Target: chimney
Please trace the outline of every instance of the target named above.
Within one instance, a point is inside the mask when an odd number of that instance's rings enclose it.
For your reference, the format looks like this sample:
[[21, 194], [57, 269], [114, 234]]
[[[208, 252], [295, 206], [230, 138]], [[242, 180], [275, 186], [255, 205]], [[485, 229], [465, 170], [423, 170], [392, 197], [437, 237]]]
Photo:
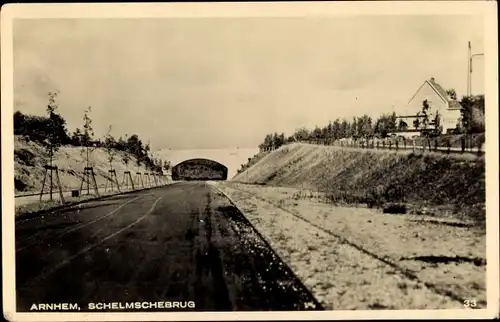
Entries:
[[434, 76], [433, 78], [432, 76], [430, 79], [431, 82], [434, 82], [435, 80]]

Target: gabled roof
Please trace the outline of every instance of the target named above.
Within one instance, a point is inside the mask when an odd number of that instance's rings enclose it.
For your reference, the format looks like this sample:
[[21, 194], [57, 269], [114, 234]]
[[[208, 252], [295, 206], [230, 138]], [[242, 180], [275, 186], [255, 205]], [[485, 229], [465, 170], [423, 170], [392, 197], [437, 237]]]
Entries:
[[441, 85], [436, 82], [434, 78], [430, 78], [424, 82], [412, 97], [409, 101], [408, 104], [414, 98], [423, 86], [427, 83], [438, 95], [443, 101], [448, 103], [449, 110], [450, 109], [460, 109], [461, 107], [460, 103], [457, 101], [451, 98]]

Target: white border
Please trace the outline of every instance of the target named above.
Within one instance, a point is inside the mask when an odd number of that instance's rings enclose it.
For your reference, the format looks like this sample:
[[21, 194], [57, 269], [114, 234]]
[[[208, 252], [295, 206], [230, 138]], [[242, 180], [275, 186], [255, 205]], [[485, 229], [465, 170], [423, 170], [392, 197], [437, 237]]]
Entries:
[[[3, 283], [4, 315], [8, 320], [23, 321], [106, 321], [213, 320], [272, 320], [377, 319], [398, 319], [405, 318], [426, 319], [433, 318], [440, 319], [447, 318], [470, 319], [499, 317], [499, 251], [498, 162], [498, 100], [497, 4], [493, 1], [480, 1], [350, 2], [342, 2], [206, 3], [156, 3], [70, 4], [10, 4], [2, 6], [1, 19], [1, 66], [2, 98], [1, 103], [2, 127], [2, 207]], [[483, 15], [485, 19], [485, 42], [486, 80], [485, 85], [486, 107], [486, 145], [487, 245], [487, 293], [488, 309], [478, 310], [402, 310], [295, 312], [244, 312], [146, 313], [15, 313], [14, 217], [13, 152], [13, 58], [12, 27], [14, 18], [129, 18], [162, 17], [178, 18], [227, 17], [282, 17], [356, 15], [383, 15]]]

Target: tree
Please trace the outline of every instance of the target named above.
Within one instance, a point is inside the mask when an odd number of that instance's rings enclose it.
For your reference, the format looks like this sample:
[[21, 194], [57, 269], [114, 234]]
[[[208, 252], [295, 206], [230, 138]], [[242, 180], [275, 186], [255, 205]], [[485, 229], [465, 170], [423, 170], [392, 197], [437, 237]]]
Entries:
[[26, 123], [26, 117], [20, 111], [16, 111], [14, 114], [14, 135], [26, 135], [28, 131], [27, 132]]
[[47, 131], [45, 133], [46, 137], [44, 141], [43, 140], [43, 145], [49, 157], [50, 175], [49, 181], [50, 185], [50, 198], [52, 201], [53, 174], [52, 170], [54, 154], [58, 151], [60, 147], [64, 142], [66, 138], [66, 134], [64, 126], [65, 122], [57, 113], [58, 106], [56, 100], [58, 92], [48, 92], [49, 102], [46, 109], [47, 114], [49, 115], [45, 130]]
[[428, 128], [430, 124], [430, 106], [427, 99], [425, 99], [422, 103], [422, 109], [420, 115], [421, 117], [420, 124], [419, 124], [423, 134], [426, 135], [427, 133]]
[[142, 154], [138, 154], [137, 156], [136, 154], [136, 160], [137, 172], [139, 172], [140, 167], [143, 163], [143, 158]]
[[277, 139], [279, 145], [278, 146], [278, 147], [284, 145], [285, 143], [285, 135], [286, 134], [283, 133], [279, 134]]
[[275, 149], [279, 147], [279, 140], [278, 135], [275, 131], [272, 135], [272, 145], [273, 149]]
[[152, 156], [150, 156], [150, 143], [148, 142], [144, 147], [143, 152], [143, 156], [142, 158], [145, 166], [147, 170], [152, 171], [154, 170], [154, 164], [152, 158]]
[[335, 140], [337, 140], [343, 137], [341, 131], [341, 124], [339, 119], [338, 118], [333, 122], [332, 129], [332, 135]]
[[418, 111], [416, 116], [417, 116], [414, 120], [413, 122], [414, 128], [418, 130], [419, 129], [420, 129], [421, 122], [420, 121], [420, 111], [419, 113]]
[[305, 128], [304, 127], [296, 129], [293, 135], [294, 139], [297, 141], [304, 141], [308, 139], [309, 137], [309, 131]]
[[321, 127], [320, 129], [317, 125], [312, 132], [312, 137], [314, 140], [318, 140], [322, 138], [322, 132]]
[[439, 112], [440, 111], [436, 111], [436, 114], [434, 119], [432, 123], [434, 127], [434, 135], [438, 135], [442, 134], [443, 128], [441, 125], [441, 116]]
[[334, 139], [335, 139], [334, 132], [334, 125], [332, 121], [329, 121], [329, 123], [327, 127], [326, 128], [326, 136], [329, 140]]
[[126, 149], [126, 141], [122, 138], [124, 137], [120, 137], [117, 142], [116, 145], [117, 149], [120, 151], [125, 151]]
[[340, 138], [346, 138], [350, 137], [351, 133], [351, 125], [347, 120], [343, 119], [341, 124], [340, 127]]
[[394, 112], [389, 116], [388, 121], [387, 128], [388, 132], [395, 132], [397, 129], [397, 117], [395, 112]]
[[285, 134], [283, 133], [279, 134], [275, 132], [271, 134], [267, 134], [264, 140], [264, 142], [259, 145], [260, 150], [264, 150], [271, 149], [269, 148], [275, 149], [281, 146], [286, 143]]
[[167, 171], [169, 171], [171, 167], [170, 161], [164, 160], [163, 164], [163, 168]]
[[127, 150], [134, 155], [136, 159], [137, 170], [138, 172], [140, 167], [143, 163], [145, 157], [143, 144], [141, 140], [139, 138], [137, 134], [132, 134], [127, 140]]
[[50, 142], [54, 143], [57, 142], [61, 145], [70, 143], [66, 128], [66, 120], [57, 112], [58, 106], [56, 102], [58, 94], [58, 92], [48, 92], [49, 102], [46, 108], [47, 116], [41, 116], [25, 115], [19, 111], [14, 112], [14, 134], [17, 135], [27, 136], [30, 140], [38, 142], [45, 146]]
[[374, 127], [374, 133], [383, 138], [387, 137], [389, 133], [396, 132], [398, 128], [397, 125], [397, 118], [395, 113], [394, 112], [391, 114], [382, 114], [376, 121]]
[[477, 109], [483, 114], [485, 113], [485, 104], [484, 95], [476, 95], [473, 100], [474, 102], [473, 106]]
[[467, 134], [478, 133], [484, 132], [485, 129], [484, 124], [484, 111], [485, 107], [484, 100], [484, 95], [480, 95], [476, 96], [463, 96], [460, 102], [461, 106], [461, 126]]
[[349, 137], [356, 139], [358, 138], [359, 131], [358, 130], [358, 125], [357, 118], [355, 117], [353, 117], [353, 120], [351, 124], [350, 129]]
[[122, 155], [122, 159], [126, 166], [127, 172], [128, 170], [128, 165], [130, 162], [131, 157], [130, 156], [129, 152], [124, 152], [123, 157]]
[[116, 154], [115, 146], [116, 144], [114, 137], [111, 135], [112, 125], [110, 125], [107, 133], [105, 137], [105, 145], [106, 151], [108, 155], [108, 161], [110, 165], [110, 169], [113, 170], [112, 162], [114, 161]]
[[398, 131], [405, 132], [408, 128], [408, 124], [402, 119], [400, 119], [398, 126]]
[[70, 141], [71, 145], [76, 146], [82, 146], [81, 137], [82, 139], [82, 133], [80, 129], [78, 128], [76, 128], [76, 129], [73, 133], [70, 139]]
[[142, 141], [139, 138], [137, 134], [134, 134], [127, 138], [127, 151], [128, 151], [134, 155], [134, 156], [142, 158], [144, 153], [144, 149]]
[[64, 143], [64, 138], [61, 137], [58, 129], [59, 125], [60, 118], [56, 117], [58, 116], [57, 112], [58, 106], [56, 102], [57, 92], [49, 92], [49, 103], [46, 110], [49, 116], [45, 131], [46, 138], [44, 141], [44, 146], [49, 155], [50, 161], [50, 166], [52, 166], [53, 157], [54, 153], [58, 151], [60, 146]]
[[286, 140], [287, 143], [290, 143], [295, 141], [295, 139], [293, 135], [291, 135], [287, 137]]
[[121, 142], [119, 143], [123, 145], [123, 147], [122, 151], [124, 152], [122, 156], [122, 159], [126, 166], [127, 172], [128, 170], [128, 166], [131, 159], [130, 155], [130, 151], [128, 148], [127, 141], [128, 143], [128, 136], [126, 133], [125, 137], [125, 141], [124, 139], [120, 138]]
[[94, 131], [92, 125], [92, 119], [90, 118], [91, 108], [92, 107], [88, 107], [84, 112], [83, 120], [84, 122], [80, 140], [82, 144], [81, 154], [86, 153], [86, 167], [90, 167], [92, 165], [91, 158], [91, 153], [95, 150], [95, 146], [93, 141], [94, 135]]
[[358, 135], [363, 138], [371, 138], [373, 135], [372, 118], [365, 114], [361, 117], [357, 119]]
[[451, 88], [451, 89], [446, 90], [446, 92], [451, 99], [453, 100], [457, 100], [457, 95], [455, 90]]
[[262, 150], [266, 150], [272, 147], [274, 142], [273, 135], [271, 134], [267, 134], [265, 137], [264, 142], [259, 145], [259, 148]]

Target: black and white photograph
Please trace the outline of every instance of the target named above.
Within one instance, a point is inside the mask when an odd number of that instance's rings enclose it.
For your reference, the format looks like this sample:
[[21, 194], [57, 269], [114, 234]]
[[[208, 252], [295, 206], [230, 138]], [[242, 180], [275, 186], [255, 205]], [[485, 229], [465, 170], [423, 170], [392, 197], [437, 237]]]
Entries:
[[233, 312], [241, 319], [407, 318], [424, 317], [498, 317], [498, 89], [496, 3], [483, 1], [415, 2], [300, 3], [54, 4], [9, 5], [2, 7], [2, 208], [4, 316], [11, 321], [203, 319], [235, 319], [222, 313]]

